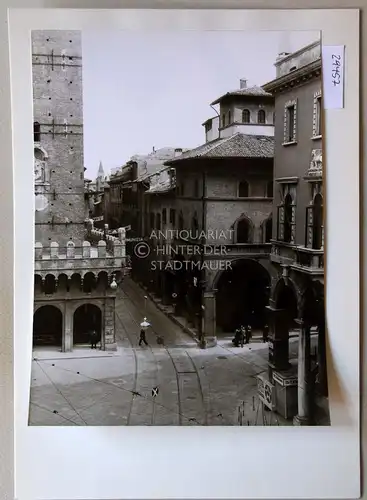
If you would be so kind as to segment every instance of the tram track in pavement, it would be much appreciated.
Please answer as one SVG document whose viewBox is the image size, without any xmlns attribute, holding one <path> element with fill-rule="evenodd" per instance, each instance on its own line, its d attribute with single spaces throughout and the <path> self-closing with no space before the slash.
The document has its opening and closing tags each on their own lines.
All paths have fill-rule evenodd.
<svg viewBox="0 0 367 500">
<path fill-rule="evenodd" d="M 127 424 L 125 425 L 130 425 L 132 409 L 137 391 L 138 368 L 138 362 L 137 358 L 136 349 L 133 344 L 129 335 L 128 334 L 124 324 L 121 319 L 119 314 L 116 311 L 116 316 L 119 321 L 122 328 L 126 335 L 127 340 L 130 344 L 134 357 L 135 371 L 134 375 L 134 379 L 132 395 L 129 412 L 127 418 Z M 120 336 L 119 338 L 120 341 L 123 340 Z"/>
<path fill-rule="evenodd" d="M 219 344 L 220 349 L 237 358 L 238 358 L 246 365 L 253 368 L 254 374 L 251 376 L 256 379 L 256 376 L 267 369 L 253 361 L 247 360 L 243 353 L 237 353 L 229 348 Z M 204 418 L 204 422 L 199 425 L 208 425 L 208 415 L 209 409 L 206 408 L 204 394 L 200 377 L 198 370 L 192 358 L 186 350 L 184 351 L 188 358 L 190 360 L 197 378 L 199 390 L 203 408 Z M 192 372 L 182 371 L 178 370 L 173 356 L 168 347 L 164 345 L 164 348 L 170 358 L 175 370 L 177 383 L 179 403 L 179 412 L 182 413 L 181 393 L 180 384 L 180 377 Z M 137 298 L 141 300 L 141 297 L 137 291 L 132 287 L 128 286 L 129 291 L 134 294 Z M 210 404 L 212 389 L 208 379 L 209 390 L 208 395 L 208 404 Z M 134 301 L 127 295 L 125 287 L 125 293 L 136 308 Z M 249 354 L 257 354 L 250 351 Z M 151 301 L 152 304 L 155 304 Z M 153 332 L 154 328 L 152 328 Z"/>
<path fill-rule="evenodd" d="M 179 371 L 177 367 L 173 356 L 169 349 L 169 347 L 164 344 L 160 347 L 165 351 L 170 359 L 176 375 L 178 408 L 179 424 L 181 427 L 182 425 L 183 418 L 188 420 L 190 422 L 194 421 L 199 425 L 208 425 L 207 420 L 207 414 L 202 386 L 199 374 L 197 369 L 191 357 L 186 350 L 183 351 L 187 357 L 190 361 L 194 371 Z M 199 391 L 203 409 L 204 417 L 204 423 L 199 422 L 194 418 L 187 417 L 183 414 L 182 405 L 182 398 L 180 386 L 180 376 L 189 374 L 187 373 L 194 373 L 196 374 Z M 123 291 L 125 300 L 129 300 L 133 307 L 137 309 L 137 306 L 127 291 L 125 286 Z M 128 287 L 130 292 L 137 296 L 141 301 L 141 298 L 132 287 Z M 154 328 L 151 328 L 157 337 L 157 333 Z M 136 321 L 128 310 L 130 316 Z M 154 353 L 152 349 L 151 350 L 154 356 Z"/>
<path fill-rule="evenodd" d="M 130 424 L 132 411 L 135 399 L 136 396 L 141 395 L 138 390 L 138 379 L 139 373 L 138 364 L 138 357 L 137 350 L 131 337 L 129 333 L 129 329 L 124 322 L 117 311 L 116 315 L 120 323 L 131 346 L 131 348 L 134 354 L 135 364 L 135 370 L 134 387 L 130 410 L 129 412 L 127 424 L 128 426 Z M 150 351 L 154 360 L 155 372 L 154 378 L 155 380 L 155 387 L 158 383 L 158 367 L 156 358 L 152 349 L 150 345 L 147 345 Z M 136 330 L 140 333 L 140 325 L 127 307 L 125 310 L 130 318 L 131 322 Z M 152 413 L 150 421 L 151 425 L 154 423 L 155 409 L 156 402 L 154 397 L 150 398 L 145 398 L 152 402 Z M 123 290 L 120 298 L 123 300 L 130 300 L 133 307 L 136 307 L 133 302 L 124 290 Z M 137 338 L 138 334 L 134 337 Z"/>
<path fill-rule="evenodd" d="M 172 363 L 173 367 L 175 371 L 177 384 L 177 396 L 179 425 L 182 426 L 182 410 L 181 399 L 179 378 L 179 374 L 176 366 L 170 352 L 169 351 L 166 346 L 161 344 L 161 348 L 165 350 L 169 357 Z M 158 386 L 158 363 L 152 347 L 149 345 L 150 350 L 155 359 L 155 363 L 156 369 L 155 371 L 156 375 L 156 386 Z M 137 307 L 132 299 L 129 295 L 126 290 L 123 291 L 124 295 L 123 300 L 129 300 L 132 306 L 135 308 Z M 156 404 L 155 398 L 151 398 L 153 399 L 152 424 L 153 426 Z M 139 328 L 140 326 L 131 313 L 128 309 L 126 309 L 128 313 L 131 318 L 136 324 Z M 153 332 L 157 337 L 157 332 L 152 328 Z M 130 344 L 132 343 L 129 337 Z M 124 328 L 127 335 L 126 329 Z"/>
</svg>

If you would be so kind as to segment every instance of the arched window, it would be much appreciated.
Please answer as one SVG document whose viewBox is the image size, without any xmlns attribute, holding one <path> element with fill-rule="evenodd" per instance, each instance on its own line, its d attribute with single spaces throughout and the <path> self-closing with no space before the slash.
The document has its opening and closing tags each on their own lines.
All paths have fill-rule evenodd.
<svg viewBox="0 0 367 500">
<path fill-rule="evenodd" d="M 184 228 L 184 219 L 182 211 L 181 212 L 180 210 L 178 223 L 179 229 L 181 232 Z"/>
<path fill-rule="evenodd" d="M 170 209 L 170 216 L 169 221 L 173 228 L 174 226 L 175 228 L 176 220 L 176 213 L 175 209 Z"/>
<path fill-rule="evenodd" d="M 33 125 L 34 138 L 34 142 L 40 142 L 41 134 L 41 130 L 40 123 L 36 121 Z"/>
<path fill-rule="evenodd" d="M 272 237 L 272 217 L 270 216 L 265 222 L 264 227 L 265 225 L 265 243 L 269 243 L 271 241 Z"/>
<path fill-rule="evenodd" d="M 198 231 L 199 226 L 198 225 L 198 220 L 196 212 L 195 213 L 192 220 L 192 230 L 194 238 L 195 236 L 195 235 Z"/>
<path fill-rule="evenodd" d="M 50 295 L 55 293 L 56 291 L 56 280 L 54 276 L 53 275 L 47 274 L 45 278 L 44 285 L 44 292 L 46 295 Z"/>
<path fill-rule="evenodd" d="M 251 227 L 250 221 L 246 218 L 244 217 L 238 221 L 236 229 L 236 242 L 239 243 L 250 243 Z"/>
<path fill-rule="evenodd" d="M 320 193 L 315 195 L 313 206 L 313 248 L 316 249 L 321 249 L 323 245 L 323 199 Z"/>
<path fill-rule="evenodd" d="M 272 181 L 268 181 L 267 185 L 266 194 L 267 197 L 272 198 L 273 196 L 273 181 L 271 180 Z"/>
<path fill-rule="evenodd" d="M 198 179 L 195 179 L 194 182 L 194 197 L 197 198 L 199 197 L 199 183 Z"/>
<path fill-rule="evenodd" d="M 292 231 L 292 198 L 290 194 L 288 193 L 285 198 L 284 203 L 284 241 L 289 243 L 290 241 L 291 243 Z"/>
<path fill-rule="evenodd" d="M 154 230 L 155 228 L 155 215 L 152 211 L 150 214 L 150 231 Z"/>
<path fill-rule="evenodd" d="M 83 291 L 86 293 L 90 293 L 95 289 L 96 285 L 96 279 L 93 273 L 88 273 L 84 276 L 83 283 Z"/>
<path fill-rule="evenodd" d="M 250 111 L 248 109 L 244 109 L 242 112 L 242 122 L 245 123 L 250 123 Z"/>
<path fill-rule="evenodd" d="M 158 213 L 156 215 L 156 228 L 159 232 L 161 229 L 161 215 L 162 214 Z"/>
<path fill-rule="evenodd" d="M 238 196 L 241 197 L 248 197 L 249 195 L 249 183 L 246 181 L 242 181 L 239 183 Z"/>
<path fill-rule="evenodd" d="M 264 118 L 266 118 L 265 111 L 262 109 L 261 108 L 258 112 L 258 123 L 261 124 L 265 124 L 266 119 Z"/>
</svg>

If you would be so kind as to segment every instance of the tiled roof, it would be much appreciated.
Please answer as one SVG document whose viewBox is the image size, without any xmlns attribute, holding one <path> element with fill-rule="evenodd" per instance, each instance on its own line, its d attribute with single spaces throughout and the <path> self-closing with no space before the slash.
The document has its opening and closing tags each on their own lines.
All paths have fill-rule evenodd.
<svg viewBox="0 0 367 500">
<path fill-rule="evenodd" d="M 219 119 L 219 117 L 218 116 L 214 116 L 210 118 L 209 118 L 201 124 L 204 125 L 211 121 L 216 120 L 214 119 Z"/>
<path fill-rule="evenodd" d="M 166 180 L 153 186 L 144 193 L 146 194 L 152 194 L 169 192 L 175 188 L 175 186 L 170 180 Z"/>
<path fill-rule="evenodd" d="M 180 161 L 189 159 L 202 158 L 214 159 L 223 158 L 272 158 L 274 155 L 274 138 L 268 136 L 248 135 L 241 133 L 237 133 L 227 138 L 218 139 L 204 144 L 196 148 L 184 153 L 178 157 L 166 162 L 166 166 Z"/>
<path fill-rule="evenodd" d="M 217 99 L 210 104 L 214 105 L 219 103 L 224 97 L 233 96 L 237 96 L 260 97 L 272 97 L 272 94 L 271 94 L 267 92 L 261 87 L 257 86 L 252 86 L 254 87 L 244 88 L 228 92 Z"/>
</svg>

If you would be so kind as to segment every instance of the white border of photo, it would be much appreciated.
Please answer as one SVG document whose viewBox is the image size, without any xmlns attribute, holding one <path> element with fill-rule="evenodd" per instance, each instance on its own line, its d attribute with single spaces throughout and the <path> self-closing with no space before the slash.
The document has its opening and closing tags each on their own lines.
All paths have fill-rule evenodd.
<svg viewBox="0 0 367 500">
<path fill-rule="evenodd" d="M 5 267 L 1 295 L 5 296 L 4 284 L 14 284 L 13 322 L 15 409 L 15 495 L 18 500 L 33 499 L 211 498 L 354 498 L 360 495 L 359 348 L 360 340 L 359 227 L 359 11 L 354 10 L 75 10 L 63 9 L 11 9 L 9 15 L 12 112 L 12 124 L 3 122 L 2 169 L 10 170 L 13 163 L 14 190 L 12 199 L 11 173 L 3 177 L 1 205 L 2 216 L 11 217 L 14 202 L 14 275 L 11 261 Z M 28 413 L 32 347 L 34 228 L 31 42 L 30 32 L 35 29 L 82 30 L 223 30 L 272 31 L 321 30 L 323 45 L 345 46 L 345 89 L 344 108 L 325 110 L 324 171 L 326 175 L 326 261 L 329 395 L 332 427 L 28 427 Z M 3 70 L 0 75 L 0 89 L 8 86 L 8 74 Z M 9 331 L 0 330 L 0 342 L 9 345 Z M 3 357 L 9 368 L 12 359 Z M 11 221 L 7 243 L 11 242 Z M 11 126 L 13 135 L 12 151 L 10 142 Z M 5 245 L 3 233 L 1 245 Z"/>
</svg>

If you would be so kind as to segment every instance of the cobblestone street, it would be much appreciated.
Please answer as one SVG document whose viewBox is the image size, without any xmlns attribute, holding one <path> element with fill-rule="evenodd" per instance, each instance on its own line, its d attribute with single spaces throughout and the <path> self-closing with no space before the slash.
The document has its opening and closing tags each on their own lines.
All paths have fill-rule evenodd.
<svg viewBox="0 0 367 500">
<path fill-rule="evenodd" d="M 125 280 L 117 298 L 116 325 L 118 348 L 117 352 L 93 351 L 86 347 L 77 348 L 70 354 L 39 348 L 33 353 L 30 416 L 30 425 L 238 425 L 240 404 L 243 425 L 264 425 L 263 414 L 265 418 L 265 425 L 277 425 L 278 421 L 268 412 L 261 411 L 256 393 L 257 388 L 256 375 L 267 369 L 268 345 L 257 342 L 239 349 L 232 346 L 231 337 L 219 339 L 217 347 L 201 350 L 194 340 L 186 334 L 148 300 L 145 308 L 144 292 L 132 280 Z M 138 347 L 140 324 L 145 314 L 152 326 L 147 333 L 148 346 Z M 293 339 L 290 344 L 291 356 L 296 356 L 298 339 Z M 156 334 L 164 335 L 164 345 L 157 345 Z M 152 390 L 157 387 L 159 393 L 154 396 Z"/>
</svg>

